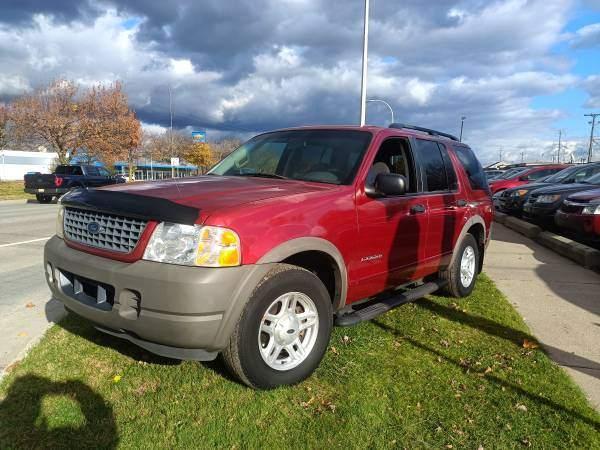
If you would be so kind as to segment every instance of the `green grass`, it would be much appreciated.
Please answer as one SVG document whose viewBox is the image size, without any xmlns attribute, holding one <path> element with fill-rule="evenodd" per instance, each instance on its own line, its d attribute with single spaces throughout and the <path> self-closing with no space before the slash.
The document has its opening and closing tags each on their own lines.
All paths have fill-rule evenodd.
<svg viewBox="0 0 600 450">
<path fill-rule="evenodd" d="M 24 188 L 23 181 L 0 181 L 0 200 L 26 199 L 31 199 L 35 198 L 35 196 L 24 192 Z"/>
<path fill-rule="evenodd" d="M 347 329 L 335 329 L 329 350 L 321 366 L 312 377 L 300 385 L 267 392 L 255 392 L 230 379 L 220 363 L 178 362 L 156 357 L 120 340 L 100 334 L 84 321 L 71 317 L 53 327 L 23 362 L 14 367 L 0 385 L 0 448 L 39 447 L 68 448 L 176 448 L 228 447 L 233 448 L 421 448 L 426 447 L 451 448 L 600 448 L 600 419 L 568 376 L 538 348 L 523 348 L 525 340 L 534 342 L 522 320 L 488 278 L 482 276 L 472 297 L 455 303 L 452 299 L 433 297 L 395 310 L 371 322 Z"/>
</svg>

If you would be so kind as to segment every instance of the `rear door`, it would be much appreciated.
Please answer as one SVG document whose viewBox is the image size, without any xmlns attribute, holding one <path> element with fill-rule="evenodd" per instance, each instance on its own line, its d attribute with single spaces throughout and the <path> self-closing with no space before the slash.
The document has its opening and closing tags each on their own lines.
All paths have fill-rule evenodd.
<svg viewBox="0 0 600 450">
<path fill-rule="evenodd" d="M 468 207 L 467 197 L 459 185 L 456 174 L 445 144 L 425 139 L 415 139 L 424 183 L 423 189 L 426 200 L 429 217 L 425 253 L 426 259 L 425 264 L 430 272 L 438 269 L 444 256 L 452 253 L 457 238 L 467 213 Z"/>
</svg>

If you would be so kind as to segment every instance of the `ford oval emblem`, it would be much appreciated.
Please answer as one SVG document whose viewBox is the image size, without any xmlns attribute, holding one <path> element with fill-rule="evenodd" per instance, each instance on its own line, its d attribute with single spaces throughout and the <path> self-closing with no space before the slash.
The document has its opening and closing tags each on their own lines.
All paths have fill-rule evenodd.
<svg viewBox="0 0 600 450">
<path fill-rule="evenodd" d="M 94 235 L 99 233 L 101 229 L 100 224 L 96 222 L 91 222 L 87 224 L 87 229 L 89 233 Z"/>
</svg>

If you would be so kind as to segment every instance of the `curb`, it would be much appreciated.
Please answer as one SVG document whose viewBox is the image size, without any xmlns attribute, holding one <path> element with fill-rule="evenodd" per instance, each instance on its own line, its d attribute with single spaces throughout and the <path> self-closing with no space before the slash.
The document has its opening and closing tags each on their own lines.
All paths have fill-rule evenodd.
<svg viewBox="0 0 600 450">
<path fill-rule="evenodd" d="M 545 247 L 549 248 L 557 253 L 570 259 L 588 269 L 600 269 L 600 251 L 588 246 L 548 231 L 544 231 L 538 226 L 514 217 L 496 211 L 494 220 L 499 223 L 530 238 Z"/>
<path fill-rule="evenodd" d="M 28 199 L 14 199 L 12 200 L 0 200 L 0 205 L 11 204 L 26 204 Z"/>
</svg>

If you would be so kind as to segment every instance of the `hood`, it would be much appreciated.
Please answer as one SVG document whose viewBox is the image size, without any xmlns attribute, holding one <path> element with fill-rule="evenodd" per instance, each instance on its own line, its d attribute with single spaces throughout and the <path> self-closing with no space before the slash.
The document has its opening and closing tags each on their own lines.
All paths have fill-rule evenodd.
<svg viewBox="0 0 600 450">
<path fill-rule="evenodd" d="M 292 180 L 285 180 L 235 176 L 213 176 L 212 175 L 187 178 L 113 185 L 101 188 L 103 190 L 116 191 L 149 197 L 165 199 L 181 205 L 190 206 L 201 210 L 203 215 L 218 209 L 232 207 L 267 199 L 319 191 L 325 191 L 338 186 L 325 184 Z"/>
<path fill-rule="evenodd" d="M 569 196 L 568 199 L 573 201 L 582 202 L 600 202 L 600 187 L 595 189 L 589 190 L 577 193 Z"/>
<path fill-rule="evenodd" d="M 570 192 L 576 192 L 588 190 L 593 189 L 598 186 L 584 183 L 573 183 L 571 184 L 565 184 L 551 185 L 540 189 L 536 189 L 534 193 L 535 196 L 542 195 L 562 194 L 566 194 Z"/>
</svg>

